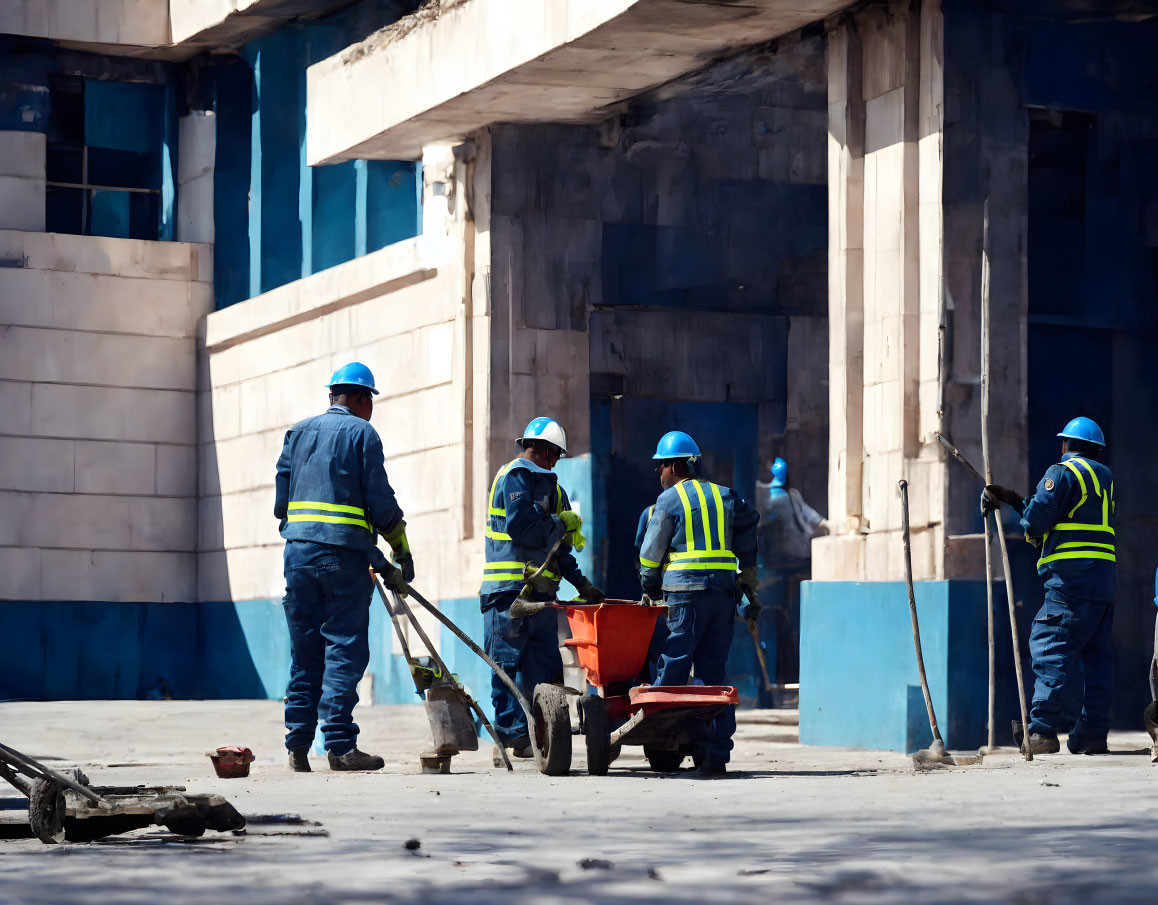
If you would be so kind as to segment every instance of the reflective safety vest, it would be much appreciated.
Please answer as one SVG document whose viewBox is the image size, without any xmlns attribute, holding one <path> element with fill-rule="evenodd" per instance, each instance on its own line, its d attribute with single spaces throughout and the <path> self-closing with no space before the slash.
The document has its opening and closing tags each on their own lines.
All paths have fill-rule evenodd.
<svg viewBox="0 0 1158 905">
<path fill-rule="evenodd" d="M 485 528 L 485 562 L 480 593 L 488 594 L 521 589 L 528 564 L 534 569 L 542 565 L 555 541 L 563 533 L 561 524 L 551 528 L 543 524 L 535 525 L 535 535 L 544 545 L 526 546 L 513 539 L 507 529 L 508 507 L 537 505 L 541 513 L 557 515 L 571 507 L 554 473 L 520 458 L 508 463 L 499 469 L 492 483 L 489 496 L 489 508 Z M 556 558 L 556 568 L 544 570 L 540 577 L 556 586 L 540 595 L 551 600 L 561 578 L 559 562 L 570 557 L 569 552 Z M 519 473 L 508 482 L 507 477 L 513 470 Z M 519 489 L 512 490 L 508 485 L 517 484 Z M 511 492 L 517 496 L 513 501 L 509 497 Z"/>
<path fill-rule="evenodd" d="M 745 514 L 746 534 L 752 534 L 745 546 L 750 546 L 754 563 L 756 514 L 731 489 L 698 479 L 688 479 L 677 484 L 662 493 L 658 499 L 640 551 L 641 580 L 646 591 L 657 580 L 661 580 L 663 590 L 733 589 L 739 560 L 732 550 L 734 513 L 741 508 Z"/>
<path fill-rule="evenodd" d="M 1103 560 L 1116 563 L 1114 517 L 1115 509 L 1113 477 L 1105 487 L 1094 466 L 1084 458 L 1072 456 L 1059 463 L 1073 474 L 1080 489 L 1080 497 L 1075 505 L 1064 514 L 1064 520 L 1056 523 L 1044 534 L 1041 555 L 1037 564 L 1039 572 L 1044 572 L 1049 564 L 1072 560 Z M 1108 475 L 1108 469 L 1099 465 L 1100 469 Z"/>
</svg>

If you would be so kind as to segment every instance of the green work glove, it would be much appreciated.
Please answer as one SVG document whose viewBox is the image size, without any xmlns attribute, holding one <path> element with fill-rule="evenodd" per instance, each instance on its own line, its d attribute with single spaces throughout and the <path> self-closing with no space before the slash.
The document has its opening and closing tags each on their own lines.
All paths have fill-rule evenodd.
<svg viewBox="0 0 1158 905">
<path fill-rule="evenodd" d="M 401 569 L 389 564 L 385 572 L 379 572 L 387 588 L 394 591 L 402 597 L 406 597 L 409 592 L 409 587 L 407 582 Z"/>
<path fill-rule="evenodd" d="M 736 578 L 736 584 L 739 589 L 745 592 L 755 593 L 758 586 L 757 566 L 751 566 L 740 571 Z"/>
<path fill-rule="evenodd" d="M 384 538 L 390 545 L 393 552 L 393 561 L 401 571 L 403 579 L 407 582 L 414 580 L 415 573 L 414 564 L 406 533 L 406 523 L 402 519 Z"/>
<path fill-rule="evenodd" d="M 580 596 L 589 604 L 596 604 L 601 602 L 605 598 L 605 593 L 586 578 L 584 578 L 577 589 Z"/>
<path fill-rule="evenodd" d="M 565 536 L 569 545 L 577 552 L 583 550 L 585 546 L 585 538 L 581 530 L 583 520 L 579 514 L 571 510 L 565 510 L 559 514 L 566 530 Z"/>
</svg>

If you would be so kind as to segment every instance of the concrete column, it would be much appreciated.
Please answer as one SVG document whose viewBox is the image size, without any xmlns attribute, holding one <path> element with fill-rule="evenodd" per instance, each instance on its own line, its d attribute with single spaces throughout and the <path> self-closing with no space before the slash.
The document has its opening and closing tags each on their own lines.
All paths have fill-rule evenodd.
<svg viewBox="0 0 1158 905">
<path fill-rule="evenodd" d="M 825 580 L 894 580 L 903 576 L 897 480 L 910 480 L 915 574 L 919 578 L 940 577 L 943 570 L 945 465 L 935 442 L 941 407 L 941 99 L 940 6 L 933 0 L 917 5 L 894 3 L 866 9 L 831 25 L 828 43 L 829 89 L 830 496 L 834 534 L 814 544 L 813 577 Z"/>
<path fill-rule="evenodd" d="M 184 242 L 214 243 L 214 175 L 216 148 L 216 117 L 212 111 L 193 111 L 179 120 L 178 182 L 178 211 L 177 240 Z"/>
<path fill-rule="evenodd" d="M 45 227 L 45 165 L 46 161 L 45 134 L 38 132 L 14 131 L 0 131 L 0 228 L 42 232 Z"/>
</svg>

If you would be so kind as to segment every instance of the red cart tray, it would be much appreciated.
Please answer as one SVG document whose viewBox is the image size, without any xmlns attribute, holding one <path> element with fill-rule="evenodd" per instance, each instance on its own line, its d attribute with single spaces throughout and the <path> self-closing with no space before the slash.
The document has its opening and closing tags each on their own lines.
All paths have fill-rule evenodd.
<svg viewBox="0 0 1158 905">
<path fill-rule="evenodd" d="M 655 686 L 645 685 L 632 688 L 629 693 L 630 709 L 631 713 L 642 708 L 648 714 L 674 708 L 693 706 L 733 705 L 739 703 L 739 696 L 736 688 L 731 686 L 708 686 L 702 685 L 680 686 Z"/>
</svg>

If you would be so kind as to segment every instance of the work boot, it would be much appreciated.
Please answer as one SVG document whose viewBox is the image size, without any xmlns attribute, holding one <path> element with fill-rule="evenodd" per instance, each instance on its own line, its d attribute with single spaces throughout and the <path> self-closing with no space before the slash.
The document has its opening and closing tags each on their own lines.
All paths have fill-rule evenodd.
<svg viewBox="0 0 1158 905">
<path fill-rule="evenodd" d="M 700 777 L 713 777 L 722 776 L 727 774 L 727 768 L 726 763 L 714 760 L 709 757 L 702 759 L 697 769 L 697 775 Z"/>
<path fill-rule="evenodd" d="M 504 747 L 510 750 L 510 756 L 520 759 L 528 759 L 534 757 L 534 750 L 529 739 L 527 737 L 504 742 Z M 495 767 L 502 767 L 505 765 L 499 747 L 495 746 L 492 750 L 492 761 Z"/>
<path fill-rule="evenodd" d="M 1060 741 L 1055 733 L 1042 733 L 1031 731 L 1028 740 L 1028 753 L 1036 755 L 1058 753 L 1060 749 Z M 1020 750 L 1024 752 L 1022 724 L 1016 720 L 1011 722 L 1015 742 Z"/>
<path fill-rule="evenodd" d="M 1108 745 L 1106 737 L 1102 737 L 1094 739 L 1083 739 L 1072 734 L 1067 739 L 1067 747 L 1072 754 L 1079 755 L 1099 755 L 1108 753 Z"/>
<path fill-rule="evenodd" d="M 308 747 L 303 749 L 289 750 L 289 756 L 288 760 L 289 766 L 292 772 L 311 772 L 312 770 L 308 757 L 309 753 Z"/>
<path fill-rule="evenodd" d="M 355 748 L 339 756 L 331 752 L 327 755 L 331 771 L 376 771 L 384 768 L 384 759 L 378 756 L 370 755 Z"/>
</svg>

